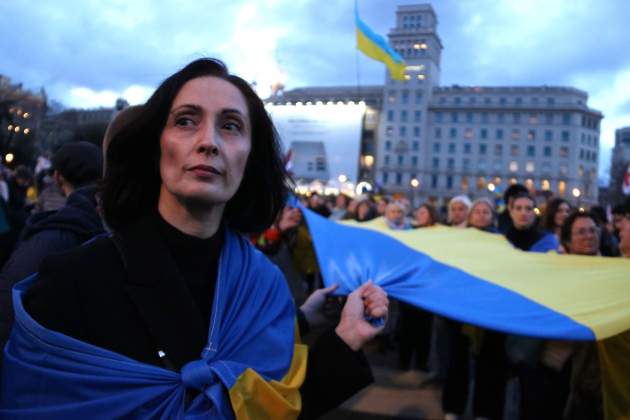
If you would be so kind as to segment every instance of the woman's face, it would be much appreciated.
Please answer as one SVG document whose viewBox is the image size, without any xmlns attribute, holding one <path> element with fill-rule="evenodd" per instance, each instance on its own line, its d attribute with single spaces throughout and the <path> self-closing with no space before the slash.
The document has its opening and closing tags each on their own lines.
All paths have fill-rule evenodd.
<svg viewBox="0 0 630 420">
<path fill-rule="evenodd" d="M 534 206 L 532 202 L 529 198 L 525 197 L 521 197 L 513 201 L 512 205 L 509 210 L 509 213 L 516 229 L 521 230 L 525 230 L 532 226 L 535 220 Z"/>
<path fill-rule="evenodd" d="M 429 226 L 433 224 L 429 210 L 425 207 L 421 207 L 417 210 L 416 215 L 416 219 L 418 226 L 422 227 Z"/>
<path fill-rule="evenodd" d="M 470 226 L 481 229 L 486 228 L 492 224 L 493 220 L 493 214 L 490 208 L 487 203 L 480 202 L 475 205 L 472 209 L 470 214 L 469 223 Z"/>
<path fill-rule="evenodd" d="M 192 79 L 185 84 L 174 99 L 164 128 L 160 138 L 160 172 L 162 183 L 160 194 L 160 202 L 165 198 L 175 198 L 177 202 L 191 203 L 202 203 L 208 205 L 225 205 L 235 194 L 242 180 L 251 147 L 251 127 L 247 104 L 243 95 L 234 85 L 222 79 L 208 76 Z"/>
<path fill-rule="evenodd" d="M 589 217 L 577 217 L 571 227 L 571 240 L 569 246 L 569 250 L 571 254 L 584 255 L 597 255 L 599 251 L 599 244 L 600 230 L 594 221 Z"/>
<path fill-rule="evenodd" d="M 450 217 L 451 215 L 451 223 L 454 225 L 459 225 L 466 221 L 468 211 L 468 207 L 463 203 L 459 201 L 455 201 L 451 206 Z"/>
<path fill-rule="evenodd" d="M 396 224 L 401 224 L 404 220 L 404 213 L 402 209 L 397 205 L 391 205 L 387 207 L 385 215 L 386 219 L 390 222 Z"/>
<path fill-rule="evenodd" d="M 358 219 L 362 220 L 366 218 L 368 214 L 370 208 L 370 204 L 366 201 L 362 201 L 364 202 L 359 203 L 357 207 L 357 215 Z"/>
<path fill-rule="evenodd" d="M 556 227 L 560 227 L 568 216 L 570 212 L 570 208 L 568 204 L 563 202 L 558 206 L 558 207 L 554 216 L 554 223 Z"/>
</svg>

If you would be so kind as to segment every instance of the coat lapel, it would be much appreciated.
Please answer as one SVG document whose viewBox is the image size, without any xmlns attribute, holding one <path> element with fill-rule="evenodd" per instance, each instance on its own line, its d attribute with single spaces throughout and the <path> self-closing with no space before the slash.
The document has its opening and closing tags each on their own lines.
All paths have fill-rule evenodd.
<svg viewBox="0 0 630 420">
<path fill-rule="evenodd" d="M 164 360 L 171 363 L 178 369 L 189 361 L 198 359 L 206 343 L 208 331 L 204 331 L 201 315 L 164 242 L 150 218 L 146 217 L 132 226 L 115 234 L 114 239 L 122 254 L 127 273 L 124 288 L 135 305 L 149 332 L 155 341 L 156 352 L 161 351 L 165 354 Z"/>
</svg>

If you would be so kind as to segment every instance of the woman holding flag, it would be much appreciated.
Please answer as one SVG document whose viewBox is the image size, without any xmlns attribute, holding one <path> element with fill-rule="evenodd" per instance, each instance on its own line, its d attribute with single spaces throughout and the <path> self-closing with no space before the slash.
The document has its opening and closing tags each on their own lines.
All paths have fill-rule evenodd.
<svg viewBox="0 0 630 420">
<path fill-rule="evenodd" d="M 200 58 L 165 80 L 142 108 L 138 116 L 114 135 L 107 151 L 107 166 L 102 189 L 101 210 L 112 235 L 98 238 L 77 249 L 47 258 L 37 274 L 19 284 L 14 291 L 16 323 L 5 353 L 0 392 L 0 418 L 297 418 L 301 403 L 299 388 L 305 377 L 306 349 L 294 334 L 295 310 L 286 283 L 279 271 L 239 233 L 258 232 L 272 224 L 286 199 L 286 175 L 279 153 L 277 135 L 260 99 L 245 81 L 229 73 L 220 61 Z M 382 290 L 368 283 L 353 292 L 335 333 L 351 353 L 378 332 L 362 316 L 387 316 L 387 300 Z M 309 393 L 317 392 L 317 380 L 307 379 Z"/>
</svg>

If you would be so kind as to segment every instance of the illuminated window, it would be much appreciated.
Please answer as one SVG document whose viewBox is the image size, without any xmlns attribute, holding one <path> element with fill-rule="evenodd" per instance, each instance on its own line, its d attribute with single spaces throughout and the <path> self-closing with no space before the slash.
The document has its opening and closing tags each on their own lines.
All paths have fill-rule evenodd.
<svg viewBox="0 0 630 420">
<path fill-rule="evenodd" d="M 472 139 L 473 137 L 473 129 L 471 128 L 466 128 L 464 132 L 464 137 L 467 139 Z"/>
<path fill-rule="evenodd" d="M 517 172 L 518 170 L 518 162 L 516 161 L 511 161 L 509 165 L 509 170 L 512 172 Z"/>
<path fill-rule="evenodd" d="M 580 165 L 578 169 L 578 175 L 579 177 L 583 177 L 584 175 L 584 170 L 583 166 Z"/>
<path fill-rule="evenodd" d="M 558 184 L 558 192 L 560 196 L 565 196 L 566 188 L 566 182 L 564 181 L 559 181 Z"/>
<path fill-rule="evenodd" d="M 391 105 L 392 104 L 396 102 L 396 91 L 392 90 L 390 90 L 388 96 L 388 101 Z"/>
<path fill-rule="evenodd" d="M 568 171 L 568 167 L 564 164 L 559 166 L 559 174 L 563 176 L 567 175 Z"/>
<path fill-rule="evenodd" d="M 535 186 L 534 183 L 534 182 L 531 178 L 527 178 L 525 182 L 525 186 L 528 188 L 526 189 L 533 190 Z"/>
<path fill-rule="evenodd" d="M 510 155 L 514 157 L 520 156 L 519 155 L 519 146 L 517 145 L 512 145 L 510 148 Z"/>
<path fill-rule="evenodd" d="M 509 183 L 512 185 L 519 183 L 518 182 L 517 178 L 510 178 Z"/>
<path fill-rule="evenodd" d="M 567 158 L 569 155 L 569 148 L 566 146 L 561 146 L 559 150 L 559 156 L 562 158 Z"/>
<path fill-rule="evenodd" d="M 461 182 L 460 189 L 465 192 L 467 192 L 469 188 L 469 181 L 467 176 L 463 176 L 461 180 Z"/>
<path fill-rule="evenodd" d="M 541 183 L 541 185 L 542 189 L 546 191 L 550 189 L 550 181 L 546 179 L 543 179 Z"/>
<path fill-rule="evenodd" d="M 537 124 L 538 122 L 538 116 L 536 114 L 532 113 L 530 113 L 528 118 L 529 124 Z"/>
<path fill-rule="evenodd" d="M 535 168 L 534 162 L 530 161 L 529 160 L 526 164 L 525 170 L 530 173 L 534 172 Z"/>
<path fill-rule="evenodd" d="M 484 177 L 479 177 L 477 180 L 477 189 L 479 190 L 483 190 L 486 186 L 486 181 Z"/>
<path fill-rule="evenodd" d="M 534 141 L 536 137 L 536 133 L 535 130 L 528 130 L 528 132 L 527 137 L 529 141 Z"/>
<path fill-rule="evenodd" d="M 520 136 L 520 130 L 516 129 L 513 129 L 511 135 L 512 140 L 519 140 Z"/>
</svg>

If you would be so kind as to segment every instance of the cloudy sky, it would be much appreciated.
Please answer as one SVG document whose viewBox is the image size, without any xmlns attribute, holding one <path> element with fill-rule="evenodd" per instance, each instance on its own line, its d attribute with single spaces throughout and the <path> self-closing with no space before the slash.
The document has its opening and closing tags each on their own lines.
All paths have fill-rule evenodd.
<svg viewBox="0 0 630 420">
<path fill-rule="evenodd" d="M 354 35 L 353 0 L 229 0 L 185 0 L 160 2 L 148 0 L 60 0 L 52 1 L 0 0 L 0 73 L 32 89 L 45 88 L 51 98 L 71 107 L 112 106 L 117 97 L 124 97 L 131 103 L 143 102 L 160 81 L 193 59 L 204 56 L 218 57 L 225 61 L 233 72 L 250 81 L 256 81 L 263 95 L 272 82 L 284 78 L 287 88 L 320 85 L 356 85 L 358 72 L 361 84 L 382 84 L 384 79 L 384 66 L 361 56 L 357 61 Z M 563 85 L 577 87 L 590 93 L 589 105 L 603 112 L 600 175 L 608 172 L 615 128 L 630 125 L 630 28 L 630 0 L 436 0 L 431 2 L 439 18 L 438 31 L 443 43 L 441 85 Z M 384 35 L 393 27 L 395 10 L 398 5 L 420 3 L 407 0 L 358 0 L 361 17 L 375 31 Z"/>
</svg>

